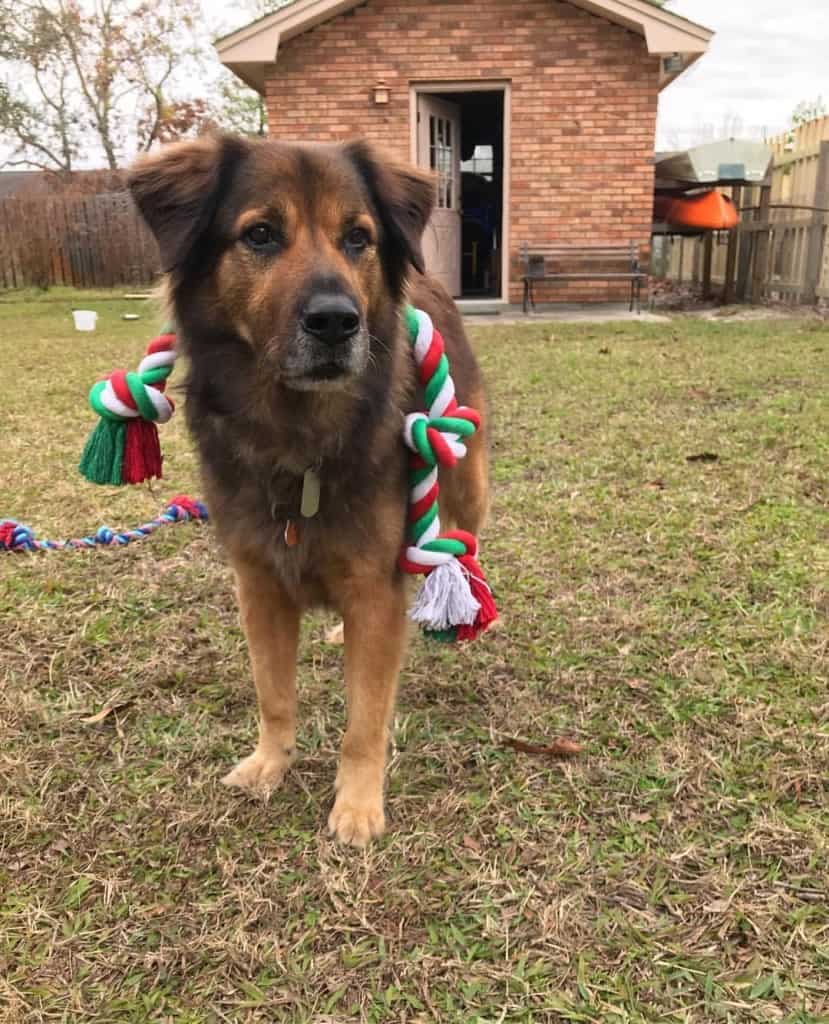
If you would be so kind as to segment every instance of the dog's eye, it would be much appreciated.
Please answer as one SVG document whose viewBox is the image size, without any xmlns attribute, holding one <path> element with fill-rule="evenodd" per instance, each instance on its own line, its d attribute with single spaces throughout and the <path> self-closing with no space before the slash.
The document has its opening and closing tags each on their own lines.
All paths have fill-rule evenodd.
<svg viewBox="0 0 829 1024">
<path fill-rule="evenodd" d="M 346 235 L 344 241 L 345 247 L 350 251 L 354 253 L 359 253 L 364 251 L 371 243 L 371 239 L 367 231 L 363 228 L 355 227 L 350 230 Z"/>
<path fill-rule="evenodd" d="M 245 231 L 242 237 L 244 242 L 251 248 L 258 251 L 275 249 L 279 244 L 280 240 L 277 234 L 269 224 L 262 222 L 253 225 Z"/>
</svg>

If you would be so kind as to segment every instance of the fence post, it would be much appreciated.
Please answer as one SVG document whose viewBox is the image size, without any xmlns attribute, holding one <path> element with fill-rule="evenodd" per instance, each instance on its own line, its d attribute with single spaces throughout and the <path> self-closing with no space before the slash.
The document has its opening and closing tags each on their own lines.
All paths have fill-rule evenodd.
<svg viewBox="0 0 829 1024">
<path fill-rule="evenodd" d="M 724 286 L 722 299 L 725 304 L 730 304 L 734 302 L 735 294 L 735 284 L 737 260 L 737 255 L 740 243 L 739 223 L 735 228 L 732 228 L 729 234 Z M 741 203 L 742 188 L 736 185 L 732 190 L 732 197 L 735 207 L 739 210 Z"/>
<path fill-rule="evenodd" d="M 829 205 L 829 141 L 823 141 L 820 146 L 815 193 L 813 203 L 814 209 L 810 226 L 806 265 L 805 286 L 803 296 L 804 302 L 814 304 L 817 300 L 817 292 L 821 278 L 824 245 L 826 228 L 825 211 Z"/>
<path fill-rule="evenodd" d="M 703 263 L 702 288 L 702 296 L 705 301 L 711 298 L 711 292 L 712 259 L 713 253 L 713 241 L 714 233 L 711 229 L 705 232 L 704 240 Z"/>
<path fill-rule="evenodd" d="M 769 180 L 761 186 L 759 205 L 755 219 L 760 222 L 765 222 L 768 227 L 756 233 L 755 240 L 756 250 L 753 271 L 752 300 L 758 303 L 765 295 L 768 284 L 769 272 L 768 264 L 771 233 L 771 184 Z"/>
<path fill-rule="evenodd" d="M 740 237 L 736 286 L 736 297 L 738 302 L 746 301 L 749 297 L 749 289 L 752 279 L 751 274 L 755 237 L 754 233 L 744 231 L 743 213 L 739 227 Z M 741 196 L 743 208 L 754 206 L 754 186 L 748 187 L 743 186 Z"/>
</svg>

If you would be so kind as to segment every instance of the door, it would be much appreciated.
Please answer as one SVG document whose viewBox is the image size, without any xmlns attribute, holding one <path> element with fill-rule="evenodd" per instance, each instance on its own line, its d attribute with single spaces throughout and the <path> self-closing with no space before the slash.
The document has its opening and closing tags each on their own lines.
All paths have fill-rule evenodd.
<svg viewBox="0 0 829 1024">
<path fill-rule="evenodd" d="M 461 176 L 460 169 L 461 153 L 460 138 L 461 118 L 459 105 L 438 98 L 432 95 L 419 93 L 417 97 L 418 135 L 418 165 L 435 173 L 437 180 L 437 205 L 424 234 L 423 247 L 427 271 L 437 278 L 454 298 L 461 293 Z"/>
</svg>

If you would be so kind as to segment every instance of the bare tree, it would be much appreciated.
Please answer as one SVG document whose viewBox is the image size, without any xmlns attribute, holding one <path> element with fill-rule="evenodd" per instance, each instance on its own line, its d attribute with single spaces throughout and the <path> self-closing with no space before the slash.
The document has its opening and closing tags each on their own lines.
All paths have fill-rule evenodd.
<svg viewBox="0 0 829 1024">
<path fill-rule="evenodd" d="M 189 70 L 191 78 L 207 50 L 205 38 L 201 38 L 198 0 L 0 0 L 0 58 L 5 59 L 7 71 L 0 87 L 0 134 L 14 147 L 14 161 L 69 171 L 80 153 L 100 148 L 108 166 L 115 169 L 127 155 L 152 145 L 172 110 L 195 101 L 185 93 L 183 82 Z"/>
<path fill-rule="evenodd" d="M 25 163 L 44 169 L 70 173 L 79 147 L 79 117 L 72 100 L 68 55 L 47 21 L 30 6 L 16 7 L 14 16 L 6 2 L 0 5 L 0 58 L 11 69 L 5 79 L 0 79 L 0 134 L 6 137 L 12 145 L 14 155 L 7 162 L 13 165 Z M 21 66 L 27 67 L 29 90 L 22 89 L 14 73 Z"/>
</svg>

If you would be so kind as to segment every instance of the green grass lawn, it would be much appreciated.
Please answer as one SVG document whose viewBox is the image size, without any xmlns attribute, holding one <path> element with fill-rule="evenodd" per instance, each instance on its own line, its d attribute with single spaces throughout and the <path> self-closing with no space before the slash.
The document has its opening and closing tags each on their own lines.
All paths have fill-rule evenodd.
<svg viewBox="0 0 829 1024">
<path fill-rule="evenodd" d="M 178 525 L 125 550 L 0 557 L 0 1021 L 333 1022 L 798 1022 L 829 1022 L 827 560 L 829 329 L 807 318 L 765 323 L 674 321 L 670 324 L 479 326 L 471 332 L 490 384 L 494 421 L 494 506 L 482 554 L 504 615 L 500 630 L 461 650 L 415 639 L 402 679 L 388 784 L 389 835 L 363 854 L 334 845 L 325 832 L 343 720 L 342 651 L 322 641 L 329 617 L 308 619 L 301 656 L 301 760 L 269 804 L 223 789 L 218 780 L 255 739 L 254 695 L 227 572 L 208 528 Z M 136 364 L 158 321 L 150 307 L 98 295 L 99 330 L 75 334 L 69 310 L 90 300 L 67 295 L 1 302 L 0 512 L 55 538 L 151 518 L 175 492 L 198 493 L 197 468 L 180 416 L 163 429 L 167 479 L 149 489 L 94 488 L 74 470 L 91 421 L 84 395 L 97 374 Z M 583 744 L 581 756 L 556 762 L 511 749 L 508 738 L 543 744 L 559 736 Z M 137 324 L 119 319 L 125 310 L 143 312 Z"/>
</svg>

